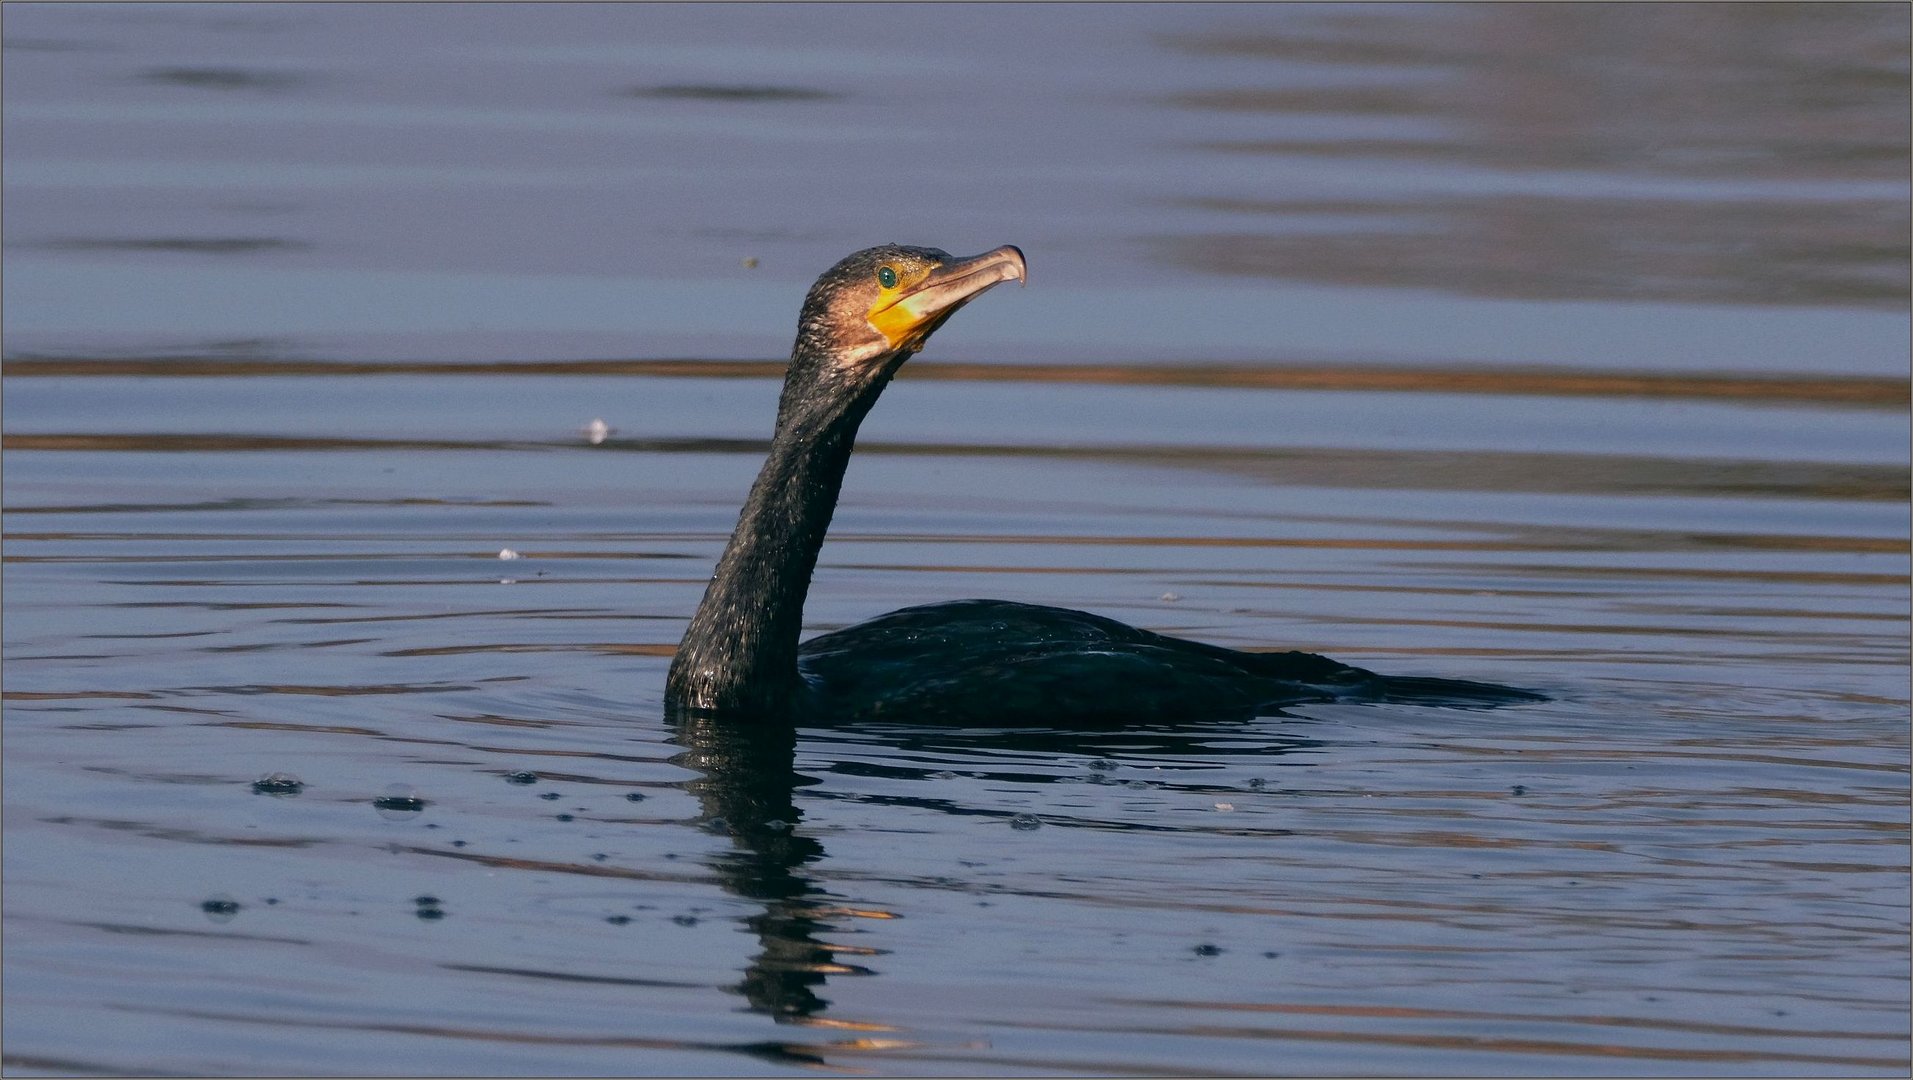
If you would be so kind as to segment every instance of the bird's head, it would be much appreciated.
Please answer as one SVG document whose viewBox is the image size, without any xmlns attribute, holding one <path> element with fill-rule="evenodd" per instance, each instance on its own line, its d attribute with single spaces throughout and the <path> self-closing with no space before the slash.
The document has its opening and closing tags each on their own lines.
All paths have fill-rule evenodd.
<svg viewBox="0 0 1913 1080">
<path fill-rule="evenodd" d="M 930 335 L 961 306 L 1003 280 L 1026 280 L 1026 264 L 1020 249 L 1006 245 L 973 257 L 958 258 L 938 249 L 886 244 L 860 251 L 843 258 L 814 283 L 803 305 L 792 363 L 792 375 L 861 384 L 889 373 L 923 346 Z"/>
</svg>

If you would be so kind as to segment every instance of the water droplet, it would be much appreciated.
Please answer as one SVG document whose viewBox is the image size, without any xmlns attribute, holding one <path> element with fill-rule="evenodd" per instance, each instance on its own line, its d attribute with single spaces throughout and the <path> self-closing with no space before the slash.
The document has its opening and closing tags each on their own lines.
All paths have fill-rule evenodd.
<svg viewBox="0 0 1913 1080">
<path fill-rule="evenodd" d="M 515 785 L 528 785 L 535 784 L 539 778 L 535 772 L 527 771 L 516 771 L 506 774 L 505 778 L 506 782 Z"/>
<path fill-rule="evenodd" d="M 1033 814 L 1021 813 L 1010 818 L 1010 826 L 1014 829 L 1021 831 L 1028 831 L 1040 828 L 1043 823 L 1040 818 Z"/>
<path fill-rule="evenodd" d="M 293 774 L 276 772 L 253 782 L 252 791 L 257 794 L 285 797 L 297 796 L 303 789 L 304 783 Z"/>
</svg>

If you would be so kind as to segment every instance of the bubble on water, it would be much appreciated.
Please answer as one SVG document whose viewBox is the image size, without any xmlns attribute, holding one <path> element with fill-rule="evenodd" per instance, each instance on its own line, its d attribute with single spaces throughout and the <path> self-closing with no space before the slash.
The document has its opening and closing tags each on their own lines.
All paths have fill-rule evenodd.
<svg viewBox="0 0 1913 1080">
<path fill-rule="evenodd" d="M 712 817 L 700 823 L 698 827 L 705 831 L 719 835 L 729 835 L 731 831 L 729 822 L 724 817 Z"/>
<path fill-rule="evenodd" d="M 1094 770 L 1103 771 L 1111 771 L 1115 770 L 1119 767 L 1118 763 L 1113 760 L 1105 758 L 1097 758 L 1091 760 L 1087 763 L 1087 767 Z"/>
<path fill-rule="evenodd" d="M 516 550 L 507 547 L 500 550 L 497 555 L 497 559 L 509 561 L 521 559 L 523 556 Z"/>
<path fill-rule="evenodd" d="M 416 906 L 424 907 L 431 906 L 439 906 L 443 903 L 438 897 L 428 894 L 415 897 L 413 901 Z"/>
<path fill-rule="evenodd" d="M 529 771 L 516 771 L 506 774 L 505 778 L 506 782 L 515 785 L 528 785 L 535 784 L 539 778 L 535 772 Z"/>
<path fill-rule="evenodd" d="M 1183 598 L 1180 595 L 1173 592 L 1166 592 L 1160 595 L 1160 600 L 1166 602 L 1174 602 L 1179 601 Z"/>
<path fill-rule="evenodd" d="M 411 820 L 428 805 L 427 801 L 412 794 L 412 790 L 408 785 L 395 784 L 388 787 L 383 795 L 374 799 L 373 804 L 382 818 L 391 821 L 402 821 Z"/>
<path fill-rule="evenodd" d="M 626 925 L 633 921 L 631 916 L 616 914 L 605 917 L 605 921 L 613 925 Z"/>
<path fill-rule="evenodd" d="M 1267 785 L 1267 780 L 1257 777 L 1247 781 L 1247 786 L 1250 790 L 1257 791 L 1262 791 L 1266 789 Z"/>
<path fill-rule="evenodd" d="M 949 780 L 959 778 L 960 774 L 954 771 L 948 770 L 940 770 L 929 774 L 929 778 L 941 780 Z"/>
<path fill-rule="evenodd" d="M 646 799 L 646 795 L 639 792 L 629 792 L 624 796 L 627 801 L 634 802 L 641 802 Z"/>
<path fill-rule="evenodd" d="M 1222 812 L 1232 812 L 1235 808 L 1233 804 L 1228 802 L 1217 802 L 1213 804 L 1215 810 Z"/>
<path fill-rule="evenodd" d="M 1014 829 L 1021 831 L 1028 831 L 1040 828 L 1043 823 L 1040 818 L 1033 814 L 1027 813 L 1019 813 L 1010 818 L 1010 826 Z"/>
<path fill-rule="evenodd" d="M 1138 779 L 1126 781 L 1125 787 L 1137 790 L 1148 790 L 1153 789 L 1159 785 L 1152 782 Z"/>
<path fill-rule="evenodd" d="M 1206 957 L 1214 957 L 1222 954 L 1223 950 L 1218 946 L 1208 943 L 1196 945 L 1193 949 L 1196 955 Z"/>
<path fill-rule="evenodd" d="M 540 794 L 539 798 L 548 801 L 555 801 L 563 797 L 561 792 L 552 791 Z"/>
<path fill-rule="evenodd" d="M 555 815 L 557 820 L 561 822 L 570 822 L 575 820 L 574 815 L 569 813 L 560 813 Z"/>
<path fill-rule="evenodd" d="M 199 905 L 211 922 L 222 923 L 231 921 L 241 909 L 242 905 L 234 897 L 221 893 L 205 900 Z"/>
<path fill-rule="evenodd" d="M 776 819 L 772 819 L 764 822 L 764 828 L 769 831 L 776 832 L 782 832 L 790 830 L 793 827 L 791 823 Z"/>
<path fill-rule="evenodd" d="M 256 794 L 284 797 L 297 796 L 303 789 L 305 783 L 291 773 L 275 772 L 252 783 L 252 791 Z"/>
<path fill-rule="evenodd" d="M 698 925 L 699 919 L 694 915 L 684 914 L 673 916 L 672 921 L 679 925 L 688 927 Z"/>
<path fill-rule="evenodd" d="M 595 445 L 602 443 L 617 430 L 601 418 L 595 418 L 585 424 L 581 431 L 588 443 Z"/>
</svg>

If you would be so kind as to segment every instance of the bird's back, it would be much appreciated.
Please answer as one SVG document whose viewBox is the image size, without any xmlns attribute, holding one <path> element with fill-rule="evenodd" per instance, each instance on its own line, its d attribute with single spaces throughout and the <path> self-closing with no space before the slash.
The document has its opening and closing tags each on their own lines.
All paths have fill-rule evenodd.
<svg viewBox="0 0 1913 1080">
<path fill-rule="evenodd" d="M 906 608 L 805 641 L 799 648 L 799 665 L 819 710 L 835 720 L 887 718 L 920 722 L 984 725 L 1108 726 L 1175 719 L 1247 716 L 1309 701 L 1402 699 L 1445 704 L 1497 704 L 1538 698 L 1522 690 L 1435 679 L 1396 680 L 1308 653 L 1248 653 L 1157 634 L 1082 611 L 996 600 L 965 600 Z"/>
</svg>

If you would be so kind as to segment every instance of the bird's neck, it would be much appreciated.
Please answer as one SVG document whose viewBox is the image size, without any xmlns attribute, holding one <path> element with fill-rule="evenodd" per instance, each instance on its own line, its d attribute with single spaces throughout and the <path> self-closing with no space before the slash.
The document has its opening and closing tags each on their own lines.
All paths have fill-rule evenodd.
<svg viewBox="0 0 1913 1080">
<path fill-rule="evenodd" d="M 825 411 L 805 410 L 787 389 L 770 452 L 751 489 L 735 529 L 673 661 L 666 690 L 670 704 L 676 708 L 771 715 L 792 714 L 804 689 L 797 667 L 797 649 L 806 594 L 834 510 L 860 422 L 881 389 L 880 383 Z"/>
</svg>

